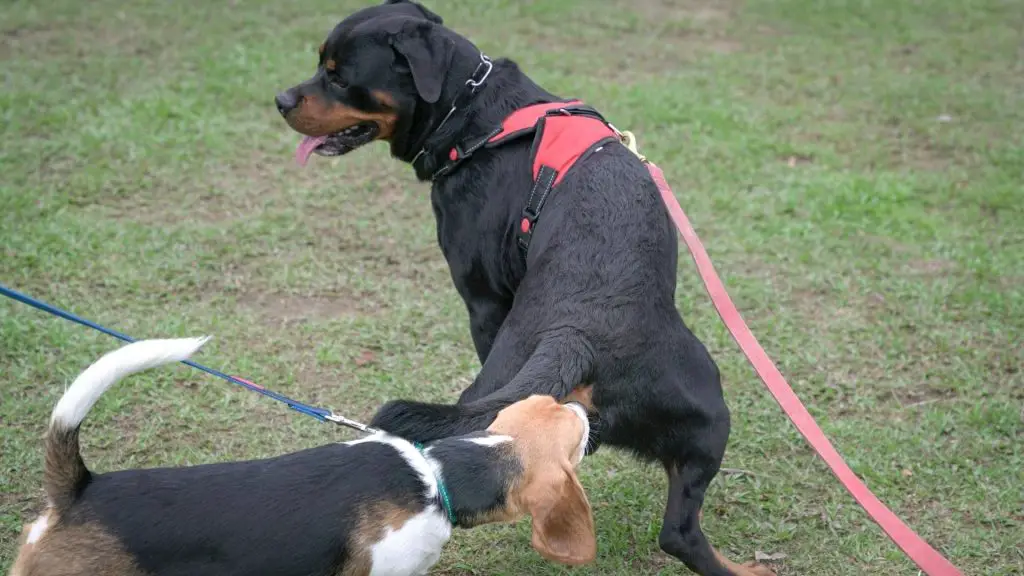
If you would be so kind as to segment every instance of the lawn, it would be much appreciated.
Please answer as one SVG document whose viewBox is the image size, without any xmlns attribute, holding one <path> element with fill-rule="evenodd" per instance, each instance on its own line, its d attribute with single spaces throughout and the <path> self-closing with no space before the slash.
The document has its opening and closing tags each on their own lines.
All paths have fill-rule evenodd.
<svg viewBox="0 0 1024 576">
<path fill-rule="evenodd" d="M 512 56 L 538 81 L 560 95 L 582 97 L 639 137 L 642 151 L 662 166 L 752 329 L 849 463 L 885 503 L 969 575 L 1024 574 L 1024 225 L 1024 4 L 1008 0 L 676 0 L 435 0 L 427 4 L 493 56 Z M 437 245 L 427 188 L 378 144 L 341 159 L 315 159 L 303 170 L 290 157 L 297 139 L 274 110 L 273 94 L 310 74 L 317 46 L 334 22 L 365 3 L 351 0 L 269 1 L 9 0 L 0 4 L 0 131 L 0 281 L 136 337 L 215 335 L 196 360 L 360 419 L 391 397 L 452 401 L 478 368 L 464 311 Z M 703 522 L 712 542 L 736 560 L 753 560 L 756 551 L 786 555 L 774 565 L 782 575 L 918 574 L 915 568 L 840 488 L 767 394 L 715 315 L 687 257 L 680 260 L 678 306 L 721 365 L 734 426 L 723 473 L 711 486 Z M 356 437 L 181 365 L 135 377 L 103 397 L 84 426 L 84 456 L 92 469 L 191 464 L 258 457 Z M 21 524 L 42 507 L 40 447 L 50 409 L 72 377 L 117 341 L 7 300 L 0 302 L 0 572 L 6 573 Z M 605 448 L 581 465 L 581 477 L 595 509 L 599 560 L 580 574 L 633 575 L 689 573 L 656 546 L 666 487 L 661 471 Z M 526 522 L 456 533 L 434 574 L 561 574 L 531 551 Z"/>
</svg>

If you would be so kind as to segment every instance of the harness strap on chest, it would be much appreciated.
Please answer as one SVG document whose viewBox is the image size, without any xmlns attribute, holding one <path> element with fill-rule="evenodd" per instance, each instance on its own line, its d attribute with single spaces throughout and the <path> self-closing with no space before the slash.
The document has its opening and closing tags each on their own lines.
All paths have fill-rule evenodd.
<svg viewBox="0 0 1024 576">
<path fill-rule="evenodd" d="M 458 144 L 450 150 L 448 163 L 434 175 L 434 179 L 445 176 L 480 149 L 496 147 L 533 133 L 533 142 L 531 148 L 532 186 L 516 230 L 517 244 L 525 259 L 537 220 L 549 195 L 576 163 L 610 143 L 619 141 L 619 135 L 596 110 L 576 100 L 531 105 L 514 111 L 498 127 L 483 137 L 470 142 Z"/>
</svg>

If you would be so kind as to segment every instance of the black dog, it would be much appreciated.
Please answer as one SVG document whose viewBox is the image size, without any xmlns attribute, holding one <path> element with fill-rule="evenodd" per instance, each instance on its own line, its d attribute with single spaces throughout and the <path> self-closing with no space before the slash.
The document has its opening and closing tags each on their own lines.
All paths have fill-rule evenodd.
<svg viewBox="0 0 1024 576">
<path fill-rule="evenodd" d="M 525 256 L 517 240 L 524 207 L 532 201 L 531 145 L 529 137 L 495 147 L 479 146 L 511 113 L 533 104 L 563 101 L 532 82 L 511 60 L 488 60 L 470 41 L 442 25 L 442 19 L 415 2 L 392 1 L 357 12 L 337 25 L 322 46 L 315 76 L 277 96 L 277 106 L 291 127 L 304 135 L 297 157 L 340 155 L 379 138 L 388 141 L 393 156 L 412 165 L 420 181 L 433 180 L 431 197 L 441 246 L 456 288 L 467 305 L 473 341 L 483 367 L 455 406 L 393 400 L 378 411 L 372 425 L 422 443 L 487 427 L 501 408 L 537 392 L 564 399 L 577 388 L 591 385 L 592 405 L 600 417 L 593 433 L 604 443 L 629 450 L 641 458 L 661 462 L 669 477 L 669 494 L 659 541 L 661 548 L 703 576 L 771 574 L 765 566 L 741 566 L 725 559 L 710 546 L 699 525 L 705 490 L 720 468 L 730 429 L 730 414 L 723 398 L 718 368 L 701 342 L 688 330 L 674 304 L 678 241 L 656 187 L 641 161 L 620 143 L 605 144 L 575 164 L 548 197 Z"/>
</svg>

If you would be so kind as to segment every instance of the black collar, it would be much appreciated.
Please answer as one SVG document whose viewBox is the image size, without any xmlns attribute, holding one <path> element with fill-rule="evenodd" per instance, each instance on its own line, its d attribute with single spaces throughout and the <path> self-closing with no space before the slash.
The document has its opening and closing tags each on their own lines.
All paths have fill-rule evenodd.
<svg viewBox="0 0 1024 576">
<path fill-rule="evenodd" d="M 471 98 L 476 95 L 493 70 L 493 61 L 481 51 L 480 61 L 473 73 L 453 100 L 452 105 L 447 114 L 426 139 L 428 141 L 432 135 L 437 133 L 457 111 L 465 107 Z M 425 144 L 413 158 L 410 163 L 416 170 L 417 164 L 427 158 L 432 158 L 432 152 Z M 430 173 L 434 170 L 425 169 L 424 171 Z"/>
</svg>

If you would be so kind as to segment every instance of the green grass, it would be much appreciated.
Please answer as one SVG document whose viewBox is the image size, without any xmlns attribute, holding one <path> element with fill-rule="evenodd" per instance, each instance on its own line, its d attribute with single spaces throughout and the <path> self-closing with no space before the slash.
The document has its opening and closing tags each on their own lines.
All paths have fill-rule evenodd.
<svg viewBox="0 0 1024 576">
<path fill-rule="evenodd" d="M 538 81 L 561 95 L 582 97 L 639 136 L 642 150 L 665 170 L 749 324 L 852 467 L 895 512 L 970 575 L 1024 574 L 1024 413 L 1024 51 L 1024 5 L 1007 0 L 754 0 L 730 3 L 707 0 L 438 0 L 428 4 L 492 55 L 513 56 Z M 297 139 L 273 109 L 274 93 L 311 73 L 315 49 L 333 22 L 364 3 L 350 0 L 177 2 L 51 0 L 0 4 L 0 131 L 0 281 L 137 337 L 216 335 L 197 360 L 361 419 L 387 398 L 454 399 L 477 368 L 464 314 L 437 245 L 427 189 L 379 146 L 298 170 L 290 158 Z M 764 390 L 716 317 L 687 258 L 680 265 L 679 307 L 721 365 L 735 425 L 724 465 L 747 473 L 721 475 L 710 489 L 704 524 L 712 542 L 738 561 L 752 560 L 756 550 L 787 555 L 775 567 L 785 575 L 914 574 L 918 573 L 836 483 Z M 84 430 L 84 457 L 95 470 L 187 464 L 264 456 L 354 436 L 180 366 L 135 377 L 101 399 Z M 0 567 L 5 573 L 20 526 L 42 506 L 40 442 L 50 408 L 71 378 L 117 341 L 6 300 L 0 302 Z M 661 472 L 604 449 L 580 468 L 599 528 L 599 561 L 574 574 L 687 574 L 656 547 L 666 487 Z M 526 522 L 457 533 L 435 574 L 555 574 L 569 571 L 544 562 L 530 549 Z"/>
</svg>

